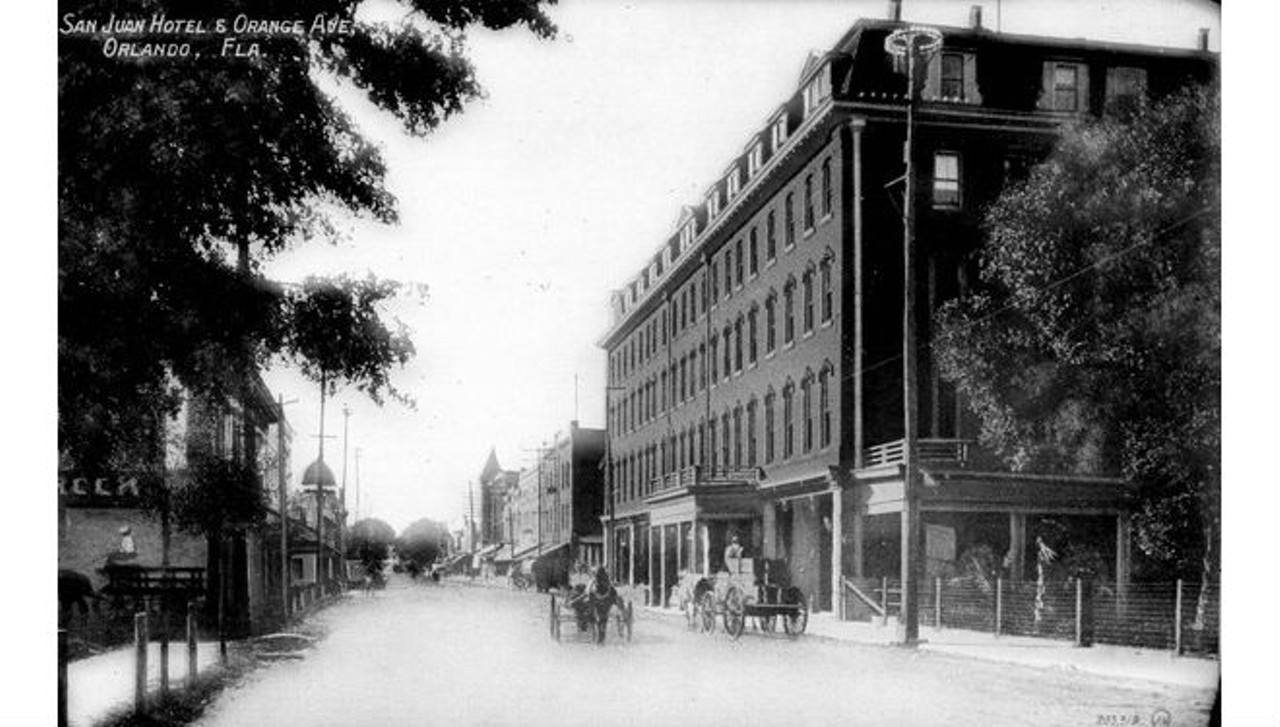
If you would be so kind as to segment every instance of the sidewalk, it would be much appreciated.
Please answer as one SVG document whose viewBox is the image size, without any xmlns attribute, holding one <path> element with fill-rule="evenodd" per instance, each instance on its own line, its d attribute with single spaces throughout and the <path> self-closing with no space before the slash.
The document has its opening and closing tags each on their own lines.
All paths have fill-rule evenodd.
<svg viewBox="0 0 1280 727">
<path fill-rule="evenodd" d="M 1018 665 L 1087 673 L 1111 678 L 1138 679 L 1199 688 L 1213 687 L 1218 683 L 1220 668 L 1219 660 L 1192 657 L 1173 657 L 1170 651 L 1103 645 L 1081 648 L 1068 641 L 1019 636 L 995 636 L 989 633 L 952 629 L 936 629 L 921 626 L 919 650 Z M 895 622 L 883 627 L 874 623 L 838 620 L 830 613 L 811 613 L 805 635 L 845 642 L 897 647 L 900 637 Z M 674 619 L 683 619 L 683 614 L 676 610 L 645 607 L 644 612 Z M 754 627 L 748 618 L 748 632 Z"/>
<path fill-rule="evenodd" d="M 131 645 L 69 663 L 67 667 L 68 697 L 68 720 L 70 727 L 90 727 L 114 711 L 131 706 L 134 698 L 135 658 L 134 647 Z M 169 650 L 169 680 L 171 689 L 181 688 L 188 677 L 186 642 L 171 642 Z M 160 647 L 158 642 L 151 642 L 148 651 L 148 693 L 154 698 L 160 688 Z M 216 667 L 218 655 L 218 641 L 202 641 L 197 644 L 197 668 L 201 674 Z"/>
</svg>

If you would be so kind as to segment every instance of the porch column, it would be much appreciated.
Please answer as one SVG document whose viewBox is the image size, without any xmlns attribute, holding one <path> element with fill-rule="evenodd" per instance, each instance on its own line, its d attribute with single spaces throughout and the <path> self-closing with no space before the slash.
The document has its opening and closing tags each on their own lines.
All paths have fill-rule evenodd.
<svg viewBox="0 0 1280 727">
<path fill-rule="evenodd" d="M 855 506 L 851 512 L 851 535 L 853 540 L 852 559 L 852 571 L 854 578 L 864 578 L 864 547 L 865 515 L 860 508 Z"/>
<path fill-rule="evenodd" d="M 667 604 L 666 571 L 666 560 L 665 556 L 666 546 L 665 530 L 666 526 L 662 525 L 655 528 L 659 542 L 659 565 L 658 596 L 657 601 L 660 607 L 665 608 Z"/>
<path fill-rule="evenodd" d="M 1018 582 L 1025 577 L 1026 525 L 1026 515 L 1022 513 L 1010 513 L 1010 532 L 1009 563 L 1010 577 L 1011 581 Z"/>
<path fill-rule="evenodd" d="M 762 514 L 762 546 L 763 556 L 768 559 L 773 559 L 777 557 L 776 538 L 776 503 L 772 501 L 764 502 Z"/>
<path fill-rule="evenodd" d="M 697 536 L 701 545 L 701 562 L 697 564 L 699 568 L 699 572 L 703 574 L 710 574 L 709 539 L 709 529 L 706 521 L 700 520 L 697 523 Z"/>
<path fill-rule="evenodd" d="M 1131 550 L 1132 528 L 1131 518 L 1129 514 L 1123 513 L 1117 516 L 1116 543 L 1116 563 L 1115 567 L 1117 604 L 1120 609 L 1124 609 L 1126 605 L 1131 565 Z"/>
<path fill-rule="evenodd" d="M 627 536 L 629 541 L 627 570 L 629 586 L 635 587 L 635 556 L 637 545 L 636 533 L 637 529 L 634 523 L 627 528 L 628 534 Z"/>
<path fill-rule="evenodd" d="M 831 519 L 832 556 L 831 554 L 832 610 L 838 618 L 843 617 L 841 605 L 843 601 L 843 588 L 842 584 L 843 572 L 843 492 L 838 482 L 831 493 L 832 500 Z"/>
</svg>

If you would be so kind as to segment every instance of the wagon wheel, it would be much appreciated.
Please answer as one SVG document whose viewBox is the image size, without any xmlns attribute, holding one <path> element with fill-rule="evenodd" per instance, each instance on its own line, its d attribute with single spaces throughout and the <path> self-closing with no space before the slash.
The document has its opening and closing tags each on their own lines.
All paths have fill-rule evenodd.
<svg viewBox="0 0 1280 727">
<path fill-rule="evenodd" d="M 745 624 L 745 597 L 739 588 L 731 586 L 724 597 L 724 626 L 727 633 L 735 640 L 739 638 L 743 632 Z"/>
<path fill-rule="evenodd" d="M 698 601 L 696 608 L 700 622 L 700 630 L 704 633 L 713 633 L 715 629 L 715 603 L 712 591 L 707 590 Z"/>
<path fill-rule="evenodd" d="M 807 626 L 808 616 L 808 608 L 806 599 L 798 589 L 792 589 L 788 603 L 793 606 L 794 610 L 786 614 L 783 619 L 783 625 L 787 634 L 793 638 L 803 634 Z"/>
<path fill-rule="evenodd" d="M 555 596 L 553 594 L 550 599 L 550 634 L 552 639 L 559 642 L 561 638 L 560 615 Z"/>
<path fill-rule="evenodd" d="M 777 626 L 777 620 L 775 615 L 771 614 L 757 617 L 757 623 L 761 632 L 766 633 L 775 633 Z"/>
</svg>

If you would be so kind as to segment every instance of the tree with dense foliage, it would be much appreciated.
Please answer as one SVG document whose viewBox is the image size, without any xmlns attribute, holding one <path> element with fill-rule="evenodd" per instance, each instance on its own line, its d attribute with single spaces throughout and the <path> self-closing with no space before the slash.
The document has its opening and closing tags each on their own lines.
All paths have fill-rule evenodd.
<svg viewBox="0 0 1280 727">
<path fill-rule="evenodd" d="M 401 533 L 394 544 L 402 560 L 412 560 L 420 566 L 428 565 L 447 553 L 450 536 L 447 528 L 444 524 L 429 518 L 422 518 L 408 525 Z"/>
<path fill-rule="evenodd" d="M 466 30 L 474 25 L 498 30 L 520 25 L 545 38 L 555 31 L 538 0 L 401 0 L 394 23 L 364 19 L 358 0 L 296 0 L 266 5 L 239 0 L 209 3 L 184 0 L 78 0 L 59 3 L 59 29 L 87 20 L 168 18 L 198 21 L 208 28 L 237 19 L 301 19 L 309 31 L 252 36 L 258 57 L 220 56 L 219 47 L 230 34 L 115 36 L 115 41 L 190 41 L 200 58 L 107 58 L 108 33 L 62 33 L 58 45 L 59 347 L 59 445 L 65 459 L 80 467 L 131 466 L 154 459 L 159 423 L 175 411 L 182 391 L 234 396 L 250 375 L 272 360 L 289 359 L 326 386 L 354 385 L 376 399 L 396 393 L 386 374 L 414 353 L 404 331 L 382 321 L 381 303 L 399 291 L 398 283 L 368 279 L 311 279 L 299 287 L 276 284 L 260 275 L 261 260 L 297 244 L 338 237 L 330 214 L 341 211 L 391 223 L 397 219 L 395 199 L 384 187 L 385 162 L 316 77 L 327 75 L 352 84 L 414 136 L 423 136 L 482 93 L 466 55 Z M 325 19 L 325 29 L 310 30 L 316 16 Z"/>
<path fill-rule="evenodd" d="M 981 422 L 980 439 L 1016 470 L 1122 474 L 1135 484 L 1134 524 L 1141 569 L 1149 577 L 1216 579 L 1220 525 L 1220 135 L 1218 93 L 1212 88 L 1194 87 L 1152 104 L 1065 131 L 1054 153 L 1023 182 L 1007 189 L 985 214 L 986 245 L 980 263 L 983 291 L 943 306 L 934 353 L 943 375 L 965 395 Z"/>
<path fill-rule="evenodd" d="M 367 571 L 371 569 L 379 569 L 389 554 L 391 545 L 395 542 L 396 534 L 393 528 L 385 522 L 376 518 L 367 518 L 355 522 L 347 533 L 347 558 L 359 560 Z"/>
</svg>

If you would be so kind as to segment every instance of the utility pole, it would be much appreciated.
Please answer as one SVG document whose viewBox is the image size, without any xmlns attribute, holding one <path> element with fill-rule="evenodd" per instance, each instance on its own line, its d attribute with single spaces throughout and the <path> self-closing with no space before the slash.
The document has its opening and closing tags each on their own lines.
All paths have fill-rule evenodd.
<svg viewBox="0 0 1280 727">
<path fill-rule="evenodd" d="M 359 520 L 361 510 L 360 501 L 360 456 L 363 448 L 357 447 L 355 451 L 355 520 Z"/>
<path fill-rule="evenodd" d="M 913 157 L 914 109 L 916 97 L 916 62 L 925 62 L 942 44 L 942 34 L 935 29 L 924 27 L 908 27 L 894 31 L 885 40 L 885 49 L 896 57 L 905 57 L 907 72 L 906 127 L 904 148 L 903 277 L 903 404 L 904 408 L 903 475 L 904 498 L 901 519 L 900 567 L 901 571 L 901 606 L 905 645 L 913 646 L 918 642 L 920 582 L 923 576 L 923 528 L 921 516 L 917 454 L 917 347 L 916 342 L 914 226 L 915 208 L 915 193 Z"/>
<path fill-rule="evenodd" d="M 289 616 L 290 559 L 288 545 L 288 517 L 287 496 L 288 464 L 285 431 L 287 425 L 283 409 L 288 404 L 296 402 L 296 399 L 285 402 L 282 395 L 278 395 L 277 451 L 278 490 L 280 525 L 281 581 L 282 613 L 286 621 Z"/>
<path fill-rule="evenodd" d="M 345 497 L 347 482 L 348 441 L 350 410 L 345 403 L 342 410 L 344 419 L 343 438 L 343 457 L 341 486 L 339 492 L 339 547 L 340 569 L 343 581 L 347 581 L 346 564 L 346 512 Z"/>
</svg>

